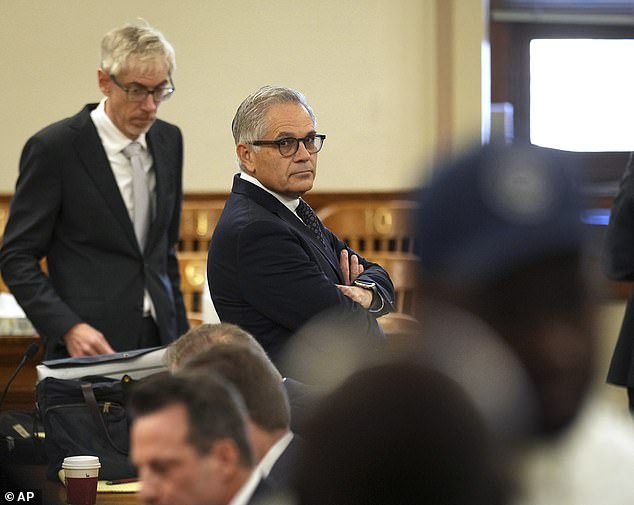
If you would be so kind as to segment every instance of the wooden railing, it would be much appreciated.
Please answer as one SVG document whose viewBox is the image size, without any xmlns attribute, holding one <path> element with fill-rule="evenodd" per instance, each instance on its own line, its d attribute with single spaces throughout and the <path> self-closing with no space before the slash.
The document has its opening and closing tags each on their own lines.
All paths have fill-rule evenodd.
<svg viewBox="0 0 634 505">
<path fill-rule="evenodd" d="M 181 239 L 178 246 L 183 290 L 190 320 L 194 325 L 201 321 L 202 313 L 202 293 L 205 286 L 206 259 L 208 244 L 228 194 L 220 193 L 190 194 L 185 196 L 181 226 Z M 306 199 L 315 210 L 321 214 L 327 225 L 332 206 L 348 207 L 357 209 L 371 201 L 371 208 L 362 211 L 364 226 L 369 227 L 378 234 L 377 239 L 390 239 L 388 231 L 393 228 L 397 220 L 401 222 L 401 213 L 387 212 L 391 201 L 402 201 L 413 200 L 413 195 L 405 192 L 379 193 L 309 193 Z M 34 364 L 41 360 L 42 351 L 19 373 L 2 409 L 31 409 L 34 401 L 35 368 Z M 20 360 L 29 343 L 39 340 L 36 335 L 25 337 L 0 335 L 0 388 L 4 386 L 14 368 Z M 607 282 L 606 297 L 622 301 L 629 296 L 633 283 Z M 10 195 L 0 195 L 0 238 L 6 222 L 10 199 Z M 403 247 L 409 248 L 412 244 L 412 240 L 398 243 Z M 604 207 L 609 207 L 611 201 L 606 200 L 599 203 Z M 361 251 L 372 260 L 373 252 Z M 6 289 L 0 277 L 0 291 Z M 365 248 L 370 244 L 363 244 Z"/>
</svg>

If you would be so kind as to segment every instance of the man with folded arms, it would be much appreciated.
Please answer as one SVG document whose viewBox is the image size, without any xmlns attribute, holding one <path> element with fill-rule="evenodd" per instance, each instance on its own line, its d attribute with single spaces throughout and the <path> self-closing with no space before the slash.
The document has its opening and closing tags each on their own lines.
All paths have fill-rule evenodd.
<svg viewBox="0 0 634 505">
<path fill-rule="evenodd" d="M 265 86 L 246 98 L 237 110 L 232 126 L 240 172 L 234 178 L 233 187 L 211 241 L 208 259 L 208 277 L 211 295 L 221 321 L 236 324 L 254 335 L 278 367 L 283 349 L 290 337 L 308 321 L 327 310 L 351 323 L 356 333 L 364 335 L 366 347 L 381 347 L 383 336 L 376 318 L 392 310 L 394 291 L 390 278 L 383 268 L 366 260 L 349 248 L 319 221 L 314 212 L 302 198 L 314 185 L 318 155 L 326 136 L 317 132 L 315 115 L 301 93 L 289 88 Z"/>
</svg>

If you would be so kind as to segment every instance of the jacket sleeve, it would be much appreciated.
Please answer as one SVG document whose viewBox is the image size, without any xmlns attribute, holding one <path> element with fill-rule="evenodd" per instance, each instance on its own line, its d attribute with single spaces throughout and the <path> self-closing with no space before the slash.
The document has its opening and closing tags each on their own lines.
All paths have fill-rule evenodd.
<svg viewBox="0 0 634 505">
<path fill-rule="evenodd" d="M 363 325 L 368 333 L 374 333 L 382 338 L 382 333 L 373 316 L 359 304 L 346 297 L 315 263 L 297 235 L 291 232 L 285 224 L 270 220 L 254 222 L 243 229 L 239 238 L 237 252 L 240 288 L 247 302 L 267 317 L 292 330 L 297 330 L 307 321 L 328 309 L 338 307 Z"/>
<path fill-rule="evenodd" d="M 48 254 L 62 200 L 62 178 L 59 169 L 59 157 L 40 139 L 33 137 L 25 144 L 20 161 L 20 171 L 15 192 L 12 199 L 9 218 L 5 229 L 2 248 L 0 252 L 0 267 L 3 279 L 28 317 L 40 334 L 61 342 L 63 335 L 73 326 L 81 322 L 79 316 L 62 300 L 41 268 L 39 261 Z"/>
<path fill-rule="evenodd" d="M 378 264 L 369 261 L 348 246 L 333 233 L 326 228 L 327 233 L 329 233 L 332 241 L 337 244 L 336 249 L 339 255 L 344 248 L 348 251 L 349 255 L 356 255 L 363 266 L 364 270 L 362 274 L 358 276 L 357 280 L 365 282 L 373 282 L 376 286 L 377 291 L 383 301 L 381 309 L 377 312 L 371 312 L 375 317 L 379 317 L 395 310 L 393 305 L 395 296 L 393 284 L 386 270 Z"/>
<path fill-rule="evenodd" d="M 619 191 L 614 201 L 605 238 L 603 259 L 604 269 L 609 278 L 616 280 L 634 280 L 634 178 L 632 172 L 634 165 L 634 153 L 630 157 L 621 181 Z"/>
</svg>

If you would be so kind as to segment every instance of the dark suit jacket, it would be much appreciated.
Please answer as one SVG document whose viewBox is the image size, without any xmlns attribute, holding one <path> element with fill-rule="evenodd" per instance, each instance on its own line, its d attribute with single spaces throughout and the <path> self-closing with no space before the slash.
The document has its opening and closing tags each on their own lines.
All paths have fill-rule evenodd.
<svg viewBox="0 0 634 505">
<path fill-rule="evenodd" d="M 619 191 L 614 201 L 604 243 L 604 267 L 607 275 L 611 278 L 617 280 L 634 281 L 634 176 L 632 172 L 634 167 L 634 156 L 631 156 L 623 176 Z M 608 382 L 613 384 L 634 387 L 634 297 L 630 295 L 618 339 L 611 362 L 608 374 Z"/>
<path fill-rule="evenodd" d="M 327 388 L 301 382 L 291 378 L 284 378 L 283 385 L 285 391 L 288 399 L 290 411 L 290 426 L 292 431 L 296 434 L 303 435 L 307 421 L 310 419 L 314 408 L 318 405 L 319 401 L 325 396 L 328 390 Z"/>
<path fill-rule="evenodd" d="M 282 452 L 275 463 L 266 479 L 267 482 L 273 490 L 278 491 L 289 490 L 292 483 L 293 473 L 294 472 L 304 444 L 303 440 L 295 434 L 286 449 Z"/>
<path fill-rule="evenodd" d="M 374 315 L 341 293 L 335 284 L 343 284 L 339 263 L 339 253 L 346 245 L 324 226 L 323 231 L 329 245 L 327 251 L 308 228 L 285 206 L 269 193 L 236 175 L 231 193 L 212 237 L 208 258 L 208 279 L 213 302 L 221 320 L 239 325 L 251 333 L 258 339 L 273 361 L 279 364 L 280 352 L 290 336 L 312 318 L 327 309 L 337 306 L 344 308 L 359 330 L 368 335 L 369 340 L 376 343 L 384 339 Z M 373 281 L 386 302 L 382 314 L 392 309 L 394 294 L 392 282 L 383 268 L 360 257 L 365 270 L 358 280 Z"/>
<path fill-rule="evenodd" d="M 156 206 L 144 253 L 140 251 L 128 213 L 90 114 L 97 104 L 87 105 L 79 114 L 46 127 L 29 139 L 22 152 L 19 175 L 0 254 L 0 264 L 4 280 L 46 343 L 46 358 L 67 356 L 62 336 L 74 325 L 84 321 L 101 331 L 116 351 L 133 349 L 142 324 L 143 289 L 147 288 L 155 306 L 161 341 L 166 344 L 179 336 L 188 326 L 182 297 L 175 248 L 178 236 L 182 195 L 182 135 L 176 126 L 157 120 L 147 133 L 147 141 L 153 157 L 156 177 Z M 48 277 L 40 270 L 39 259 L 47 257 Z"/>
<path fill-rule="evenodd" d="M 276 499 L 275 491 L 267 481 L 266 479 L 260 479 L 259 483 L 248 500 L 246 505 L 271 505 L 280 503 Z"/>
</svg>

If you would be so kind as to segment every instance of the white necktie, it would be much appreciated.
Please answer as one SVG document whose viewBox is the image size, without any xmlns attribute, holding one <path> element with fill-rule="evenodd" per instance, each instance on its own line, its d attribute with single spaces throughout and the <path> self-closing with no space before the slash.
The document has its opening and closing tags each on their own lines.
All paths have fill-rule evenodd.
<svg viewBox="0 0 634 505">
<path fill-rule="evenodd" d="M 133 220 L 136 237 L 142 252 L 144 248 L 148 232 L 150 216 L 150 195 L 146 173 L 143 169 L 143 165 L 141 155 L 143 147 L 137 142 L 133 142 L 123 149 L 123 153 L 130 161 L 132 168 L 133 196 L 134 219 Z"/>
</svg>

